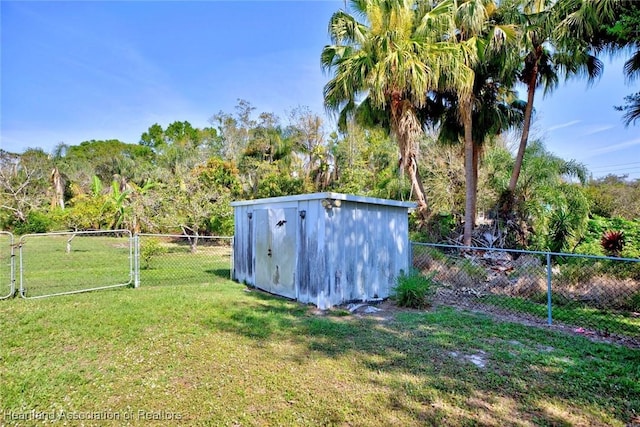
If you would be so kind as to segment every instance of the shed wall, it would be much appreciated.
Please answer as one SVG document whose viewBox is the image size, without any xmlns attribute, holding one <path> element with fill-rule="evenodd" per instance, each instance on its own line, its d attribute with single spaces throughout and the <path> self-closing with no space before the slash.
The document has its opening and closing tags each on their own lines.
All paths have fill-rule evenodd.
<svg viewBox="0 0 640 427">
<path fill-rule="evenodd" d="M 305 303 L 312 303 L 323 309 L 349 301 L 360 300 L 364 301 L 388 297 L 396 277 L 402 270 L 407 271 L 409 264 L 408 220 L 406 207 L 343 201 L 340 205 L 327 210 L 319 199 L 275 202 L 272 198 L 268 203 L 235 206 L 234 279 L 269 291 L 267 284 L 256 283 L 256 248 L 255 211 L 261 209 L 271 209 L 296 208 L 296 262 L 295 277 L 296 299 Z"/>
<path fill-rule="evenodd" d="M 348 202 L 327 212 L 327 220 L 325 224 L 325 270 L 320 274 L 325 274 L 325 299 L 331 306 L 353 300 L 372 300 L 388 297 L 394 284 L 395 278 L 401 270 L 407 271 L 409 261 L 408 244 L 408 221 L 406 208 L 391 207 Z"/>
</svg>

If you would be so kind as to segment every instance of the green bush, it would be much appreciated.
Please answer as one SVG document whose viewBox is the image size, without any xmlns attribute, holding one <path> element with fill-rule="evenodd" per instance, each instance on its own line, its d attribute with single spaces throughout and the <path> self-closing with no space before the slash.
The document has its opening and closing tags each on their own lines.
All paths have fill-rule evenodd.
<svg viewBox="0 0 640 427">
<path fill-rule="evenodd" d="M 30 234 L 35 233 L 45 233 L 51 230 L 52 223 L 51 219 L 44 213 L 36 211 L 30 211 L 27 216 L 26 221 L 17 223 L 15 224 L 14 233 L 18 235 Z"/>
<path fill-rule="evenodd" d="M 423 308 L 431 305 L 431 300 L 435 292 L 436 283 L 433 279 L 435 272 L 428 275 L 421 274 L 418 270 L 412 269 L 408 275 L 403 272 L 396 278 L 396 286 L 392 289 L 393 296 L 399 306 L 414 308 Z"/>
<path fill-rule="evenodd" d="M 606 255 L 600 243 L 603 235 L 607 230 L 618 230 L 624 232 L 626 244 L 618 256 L 629 258 L 636 258 L 640 257 L 640 220 L 631 221 L 621 218 L 616 217 L 612 218 L 605 218 L 595 215 L 588 221 L 587 229 L 580 243 L 573 252 L 577 253 L 595 255 Z"/>
<path fill-rule="evenodd" d="M 150 238 L 152 239 L 145 239 L 140 249 L 140 254 L 143 261 L 142 269 L 147 269 L 151 268 L 151 262 L 154 257 L 167 253 L 168 249 L 160 244 L 160 242 L 156 239 Z"/>
</svg>

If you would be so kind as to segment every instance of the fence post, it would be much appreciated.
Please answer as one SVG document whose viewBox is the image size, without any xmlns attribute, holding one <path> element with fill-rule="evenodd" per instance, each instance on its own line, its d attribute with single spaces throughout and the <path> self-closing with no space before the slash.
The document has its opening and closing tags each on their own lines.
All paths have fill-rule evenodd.
<svg viewBox="0 0 640 427">
<path fill-rule="evenodd" d="M 22 298 L 26 298 L 26 291 L 24 287 L 23 276 L 24 276 L 23 272 L 23 249 L 22 251 L 23 243 L 23 236 L 21 236 L 18 244 L 19 260 L 19 293 Z"/>
<path fill-rule="evenodd" d="M 10 262 L 10 283 L 11 281 L 10 290 L 11 292 L 9 296 L 14 297 L 16 293 L 16 275 L 15 258 L 16 258 L 14 242 L 13 234 L 11 234 L 11 239 Z"/>
<path fill-rule="evenodd" d="M 552 276 L 551 253 L 548 252 L 546 255 L 547 261 L 547 289 L 548 321 L 548 325 L 552 325 L 552 286 L 551 282 Z"/>
<path fill-rule="evenodd" d="M 231 237 L 231 246 L 230 267 L 230 280 L 234 280 L 234 276 L 235 250 L 235 237 Z"/>
<path fill-rule="evenodd" d="M 139 260 L 140 256 L 139 239 L 139 235 L 136 233 L 134 236 L 134 288 L 138 288 L 140 285 L 140 264 Z"/>
<path fill-rule="evenodd" d="M 15 295 L 16 286 L 15 275 L 15 259 L 14 238 L 13 234 L 9 232 L 0 231 L 0 236 L 7 236 L 9 243 L 8 245 L 9 249 L 9 262 L 7 266 L 9 267 L 9 289 L 8 294 L 0 294 L 0 300 L 4 299 L 11 298 Z M 4 286 L 7 284 L 4 281 L 4 276 L 2 276 L 2 284 L 1 282 L 2 289 L 0 292 L 4 292 Z M 4 254 L 5 248 L 3 239 L 3 245 L 0 249 Z M 4 272 L 4 264 L 0 268 Z"/>
</svg>

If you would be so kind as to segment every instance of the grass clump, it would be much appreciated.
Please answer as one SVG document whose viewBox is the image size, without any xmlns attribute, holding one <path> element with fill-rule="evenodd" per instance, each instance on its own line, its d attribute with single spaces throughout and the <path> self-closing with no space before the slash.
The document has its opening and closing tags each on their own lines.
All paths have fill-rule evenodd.
<svg viewBox="0 0 640 427">
<path fill-rule="evenodd" d="M 424 276 L 419 270 L 413 269 L 407 274 L 403 272 L 396 278 L 396 285 L 393 289 L 393 296 L 399 306 L 413 308 L 424 308 L 430 306 L 435 292 L 435 287 L 436 283 L 433 279 L 436 273 L 434 272 Z"/>
</svg>

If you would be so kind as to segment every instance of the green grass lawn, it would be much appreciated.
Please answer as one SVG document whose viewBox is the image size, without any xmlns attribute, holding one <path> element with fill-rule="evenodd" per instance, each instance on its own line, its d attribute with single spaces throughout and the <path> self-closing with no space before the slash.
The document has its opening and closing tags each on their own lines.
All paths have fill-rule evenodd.
<svg viewBox="0 0 640 427">
<path fill-rule="evenodd" d="M 578 326 L 583 325 L 606 334 L 613 334 L 636 339 L 640 338 L 640 317 L 635 313 L 619 311 L 615 312 L 597 309 L 578 304 L 572 305 L 552 304 L 552 322 Z M 527 313 L 543 319 L 548 317 L 548 309 L 546 304 L 538 303 L 521 298 L 491 295 L 480 298 L 478 305 L 482 302 L 493 306 L 505 308 L 513 312 Z"/>
<path fill-rule="evenodd" d="M 227 239 L 222 242 L 201 239 L 196 252 L 192 253 L 187 241 L 176 241 L 176 239 L 141 236 L 141 247 L 151 241 L 156 241 L 162 252 L 151 257 L 147 260 L 141 255 L 140 283 L 141 287 L 154 286 L 159 286 L 196 283 L 208 283 L 219 278 L 230 278 L 231 258 L 231 248 Z"/>
<path fill-rule="evenodd" d="M 37 420 L 15 420 L 10 417 L 64 416 L 68 425 L 222 425 L 265 426 L 269 425 L 406 426 L 441 425 L 586 425 L 619 426 L 640 421 L 640 350 L 601 343 L 544 329 L 497 322 L 485 316 L 443 308 L 428 312 L 388 310 L 366 317 L 348 315 L 341 309 L 319 316 L 313 308 L 262 294 L 212 273 L 206 283 L 118 289 L 44 299 L 0 301 L 0 413 L 4 418 L 0 424 L 37 425 Z M 120 420 L 71 420 L 75 417 L 120 417 Z"/>
</svg>

